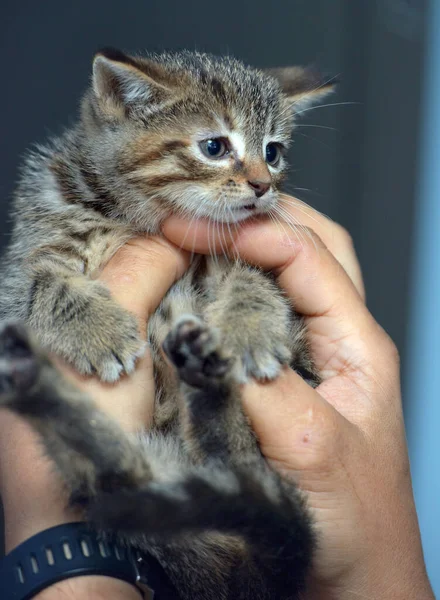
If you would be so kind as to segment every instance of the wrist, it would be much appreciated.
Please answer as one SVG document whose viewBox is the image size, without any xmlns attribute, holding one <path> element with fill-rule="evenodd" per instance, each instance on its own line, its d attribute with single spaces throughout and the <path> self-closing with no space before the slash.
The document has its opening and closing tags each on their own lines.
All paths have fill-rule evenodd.
<svg viewBox="0 0 440 600">
<path fill-rule="evenodd" d="M 3 502 L 5 527 L 5 549 L 7 553 L 23 542 L 39 532 L 59 524 L 82 520 L 81 515 L 67 507 L 67 500 L 63 484 L 50 462 L 43 454 L 42 447 L 36 435 L 29 426 L 16 416 L 6 411 L 2 411 L 0 433 L 0 488 Z"/>
<path fill-rule="evenodd" d="M 159 563 L 152 558 L 117 541 L 109 538 L 104 539 L 85 522 L 58 525 L 38 533 L 15 548 L 0 561 L 0 578 L 2 589 L 7 598 L 51 600 L 58 598 L 72 599 L 77 598 L 130 598 L 151 597 L 152 586 L 160 588 L 164 573 Z"/>
<path fill-rule="evenodd" d="M 95 575 L 91 576 L 81 576 L 68 579 L 58 582 L 47 588 L 35 596 L 35 600 L 107 600 L 110 598 L 113 600 L 139 600 L 140 597 L 139 592 L 134 586 L 121 580 L 103 576 Z"/>
<path fill-rule="evenodd" d="M 367 590 L 365 587 L 357 585 L 351 588 L 345 587 L 341 587 L 313 586 L 313 588 L 308 590 L 305 600 L 353 600 L 354 597 L 365 598 L 373 598 L 376 600 L 436 600 L 428 579 L 427 577 L 423 580 L 411 582 L 410 587 L 404 587 L 401 582 L 396 582 L 395 586 L 390 582 L 384 581 L 377 586 L 369 584 Z"/>
<path fill-rule="evenodd" d="M 380 566 L 375 568 L 359 563 L 359 567 L 354 568 L 343 576 L 332 582 L 320 582 L 315 579 L 311 580 L 307 588 L 308 591 L 305 600 L 352 600 L 354 596 L 361 598 L 373 598 L 377 600 L 435 600 L 423 561 L 412 563 L 411 567 L 393 565 L 390 561 L 384 561 Z"/>
</svg>

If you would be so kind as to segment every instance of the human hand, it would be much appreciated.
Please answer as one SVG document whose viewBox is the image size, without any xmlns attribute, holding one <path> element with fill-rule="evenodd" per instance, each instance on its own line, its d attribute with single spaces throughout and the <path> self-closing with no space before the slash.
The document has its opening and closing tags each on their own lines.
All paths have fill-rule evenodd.
<svg viewBox="0 0 440 600">
<path fill-rule="evenodd" d="M 433 595 L 426 575 L 412 491 L 401 403 L 398 356 L 395 346 L 366 308 L 359 266 L 349 237 L 341 227 L 286 198 L 286 207 L 292 218 L 314 230 L 296 232 L 274 223 L 247 223 L 232 237 L 217 236 L 204 224 L 171 219 L 164 225 L 165 236 L 195 252 L 208 252 L 212 247 L 226 246 L 229 252 L 275 272 L 280 285 L 290 297 L 296 309 L 306 317 L 312 353 L 323 380 L 319 387 L 313 391 L 294 371 L 287 370 L 276 380 L 265 384 L 253 383 L 244 387 L 244 404 L 265 456 L 284 476 L 294 478 L 305 492 L 316 523 L 319 544 L 307 598 L 315 600 L 363 598 L 376 599 L 432 599 Z"/>
<path fill-rule="evenodd" d="M 2 411 L 0 422 L 0 493 L 3 499 L 5 518 L 5 540 L 6 552 L 38 532 L 61 523 L 81 520 L 82 516 L 66 508 L 66 499 L 62 483 L 48 460 L 44 457 L 38 437 L 28 424 L 10 412 Z M 153 312 L 172 283 L 182 275 L 188 263 L 188 255 L 161 238 L 149 239 L 133 239 L 117 253 L 106 266 L 99 277 L 109 288 L 113 296 L 120 304 L 138 317 L 140 332 L 145 336 L 148 317 Z M 151 356 L 147 351 L 132 376 L 122 378 L 114 385 L 105 384 L 96 379 L 82 377 L 58 361 L 59 368 L 77 385 L 90 395 L 101 408 L 127 430 L 132 431 L 142 428 L 151 420 L 154 398 L 154 385 Z M 54 600 L 58 598 L 92 598 L 137 599 L 139 594 L 133 586 L 116 579 L 95 576 L 77 577 L 60 582 L 44 590 L 37 596 L 38 600 Z"/>
<path fill-rule="evenodd" d="M 394 347 L 362 305 L 363 289 L 358 265 L 344 231 L 310 209 L 294 208 L 289 202 L 288 210 L 306 226 L 313 227 L 339 262 L 315 239 L 316 246 L 302 234 L 299 239 L 270 224 L 247 224 L 228 237 L 220 236 L 232 253 L 237 249 L 244 258 L 277 272 L 280 283 L 292 297 L 298 309 L 308 315 L 312 346 L 319 367 L 328 362 L 323 372 L 324 382 L 317 391 L 310 390 L 294 373 L 287 371 L 275 382 L 264 385 L 253 384 L 244 389 L 244 402 L 265 454 L 287 476 L 294 476 L 309 496 L 309 504 L 316 520 L 320 541 L 309 598 L 410 598 L 414 588 L 416 598 L 432 598 L 424 569 L 408 471 Z M 175 278 L 183 272 L 186 256 L 164 242 L 166 256 L 170 251 L 169 278 L 160 276 L 154 287 L 145 265 L 132 263 L 129 252 L 142 253 L 136 242 L 112 276 L 113 260 L 102 274 L 110 288 L 114 285 L 120 302 L 144 320 L 155 304 L 144 300 L 159 289 L 157 303 Z M 152 412 L 144 398 L 153 394 L 151 364 L 147 355 L 135 375 L 112 387 L 69 374 L 93 396 L 99 405 L 130 431 L 148 420 Z M 170 219 L 164 226 L 166 237 L 189 250 L 208 252 L 207 229 L 202 222 L 190 226 L 182 221 Z M 42 471 L 34 461 L 35 455 L 29 462 L 40 484 Z M 211 247 L 220 247 L 220 237 L 211 232 Z M 23 475 L 23 456 L 22 452 L 15 463 Z M 358 288 L 358 295 L 340 265 L 344 268 Z M 44 486 L 43 501 L 47 500 L 48 488 Z M 46 508 L 45 516 L 58 512 Z M 29 496 L 35 506 L 34 489 Z M 382 507 L 383 513 L 377 516 L 377 507 Z M 124 264 L 129 266 L 127 281 Z M 322 303 L 315 314 L 317 300 Z M 35 520 L 41 525 L 44 515 Z"/>
<path fill-rule="evenodd" d="M 139 237 L 131 240 L 115 254 L 100 274 L 99 280 L 107 286 L 113 298 L 124 308 L 136 316 L 141 335 L 145 340 L 148 320 L 159 304 L 167 291 L 175 281 L 181 277 L 189 264 L 189 255 L 164 239 L 157 237 L 148 239 Z M 133 374 L 123 377 L 115 384 L 107 384 L 98 379 L 79 375 L 74 369 L 58 361 L 58 366 L 70 380 L 90 395 L 101 409 L 114 419 L 126 430 L 134 431 L 148 427 L 151 422 L 154 405 L 154 382 L 153 367 L 149 348 L 139 361 Z"/>
</svg>

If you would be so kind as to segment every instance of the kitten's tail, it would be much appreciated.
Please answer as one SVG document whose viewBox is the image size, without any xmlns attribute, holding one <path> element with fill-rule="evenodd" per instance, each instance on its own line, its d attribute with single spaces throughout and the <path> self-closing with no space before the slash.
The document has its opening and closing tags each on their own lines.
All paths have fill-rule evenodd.
<svg viewBox="0 0 440 600">
<path fill-rule="evenodd" d="M 185 533 L 213 531 L 242 537 L 247 543 L 249 554 L 263 580 L 270 581 L 274 598 L 286 598 L 286 590 L 300 590 L 310 564 L 316 538 L 302 496 L 291 486 L 286 486 L 274 473 L 264 466 L 264 472 L 251 473 L 243 469 L 226 469 L 197 472 L 178 483 L 170 484 L 154 482 L 139 492 L 118 492 L 96 498 L 96 510 L 91 506 L 90 519 L 100 527 L 126 534 L 143 532 L 147 535 L 162 536 L 174 536 Z"/>
</svg>

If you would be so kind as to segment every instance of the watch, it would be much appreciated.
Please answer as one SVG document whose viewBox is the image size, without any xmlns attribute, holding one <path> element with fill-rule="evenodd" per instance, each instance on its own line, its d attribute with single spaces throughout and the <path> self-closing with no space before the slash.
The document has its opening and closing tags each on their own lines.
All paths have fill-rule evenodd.
<svg viewBox="0 0 440 600">
<path fill-rule="evenodd" d="M 75 522 L 56 526 L 38 533 L 21 544 L 0 560 L 0 587 L 2 600 L 28 600 L 44 589 L 57 582 L 72 577 L 88 575 L 103 575 L 126 581 L 137 587 L 143 600 L 178 600 L 180 597 L 157 559 L 151 555 L 100 537 L 87 523 Z"/>
</svg>

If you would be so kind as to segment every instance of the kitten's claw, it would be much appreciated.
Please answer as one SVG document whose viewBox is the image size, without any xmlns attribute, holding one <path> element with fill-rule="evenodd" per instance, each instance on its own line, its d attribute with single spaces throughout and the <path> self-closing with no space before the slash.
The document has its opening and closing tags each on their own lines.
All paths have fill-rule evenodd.
<svg viewBox="0 0 440 600">
<path fill-rule="evenodd" d="M 182 380 L 194 387 L 203 387 L 215 379 L 222 378 L 228 374 L 232 365 L 232 361 L 222 355 L 220 348 L 220 339 L 217 330 L 210 328 L 194 316 L 183 316 L 176 324 L 166 338 L 163 346 L 165 352 L 177 369 Z"/>
<path fill-rule="evenodd" d="M 146 343 L 141 340 L 138 334 L 137 321 L 132 315 L 112 303 L 112 301 L 91 307 L 88 317 L 90 327 L 88 335 L 84 332 L 75 340 L 75 331 L 64 342 L 64 346 L 58 350 L 82 373 L 86 375 L 97 374 L 102 381 L 112 383 L 118 380 L 124 373 L 129 374 L 134 371 L 137 359 L 145 353 Z M 93 319 L 92 307 L 100 318 Z"/>
<path fill-rule="evenodd" d="M 39 371 L 38 357 L 34 351 L 26 329 L 22 324 L 15 322 L 8 322 L 0 325 L 0 394 L 16 391 L 23 391 L 30 388 L 36 381 Z"/>
<path fill-rule="evenodd" d="M 237 381 L 241 383 L 246 383 L 250 378 L 254 378 L 258 380 L 273 380 L 278 376 L 283 366 L 289 364 L 292 354 L 291 349 L 280 341 L 277 345 L 276 342 L 271 348 L 266 347 L 262 344 L 251 349 L 247 349 L 242 355 L 240 360 L 236 362 L 235 373 Z M 266 341 L 267 346 L 269 346 L 267 339 Z"/>
<path fill-rule="evenodd" d="M 112 383 L 118 380 L 123 373 L 129 374 L 134 370 L 136 362 L 145 352 L 146 344 L 139 336 L 137 320 L 134 316 L 122 308 L 111 298 L 108 289 L 94 281 L 83 288 L 76 289 L 73 285 L 63 297 L 58 300 L 56 330 L 53 321 L 46 321 L 43 327 L 41 317 L 31 324 L 41 345 L 63 358 L 75 367 L 82 375 L 96 375 L 103 381 Z M 64 317 L 67 313 L 69 318 Z"/>
</svg>

